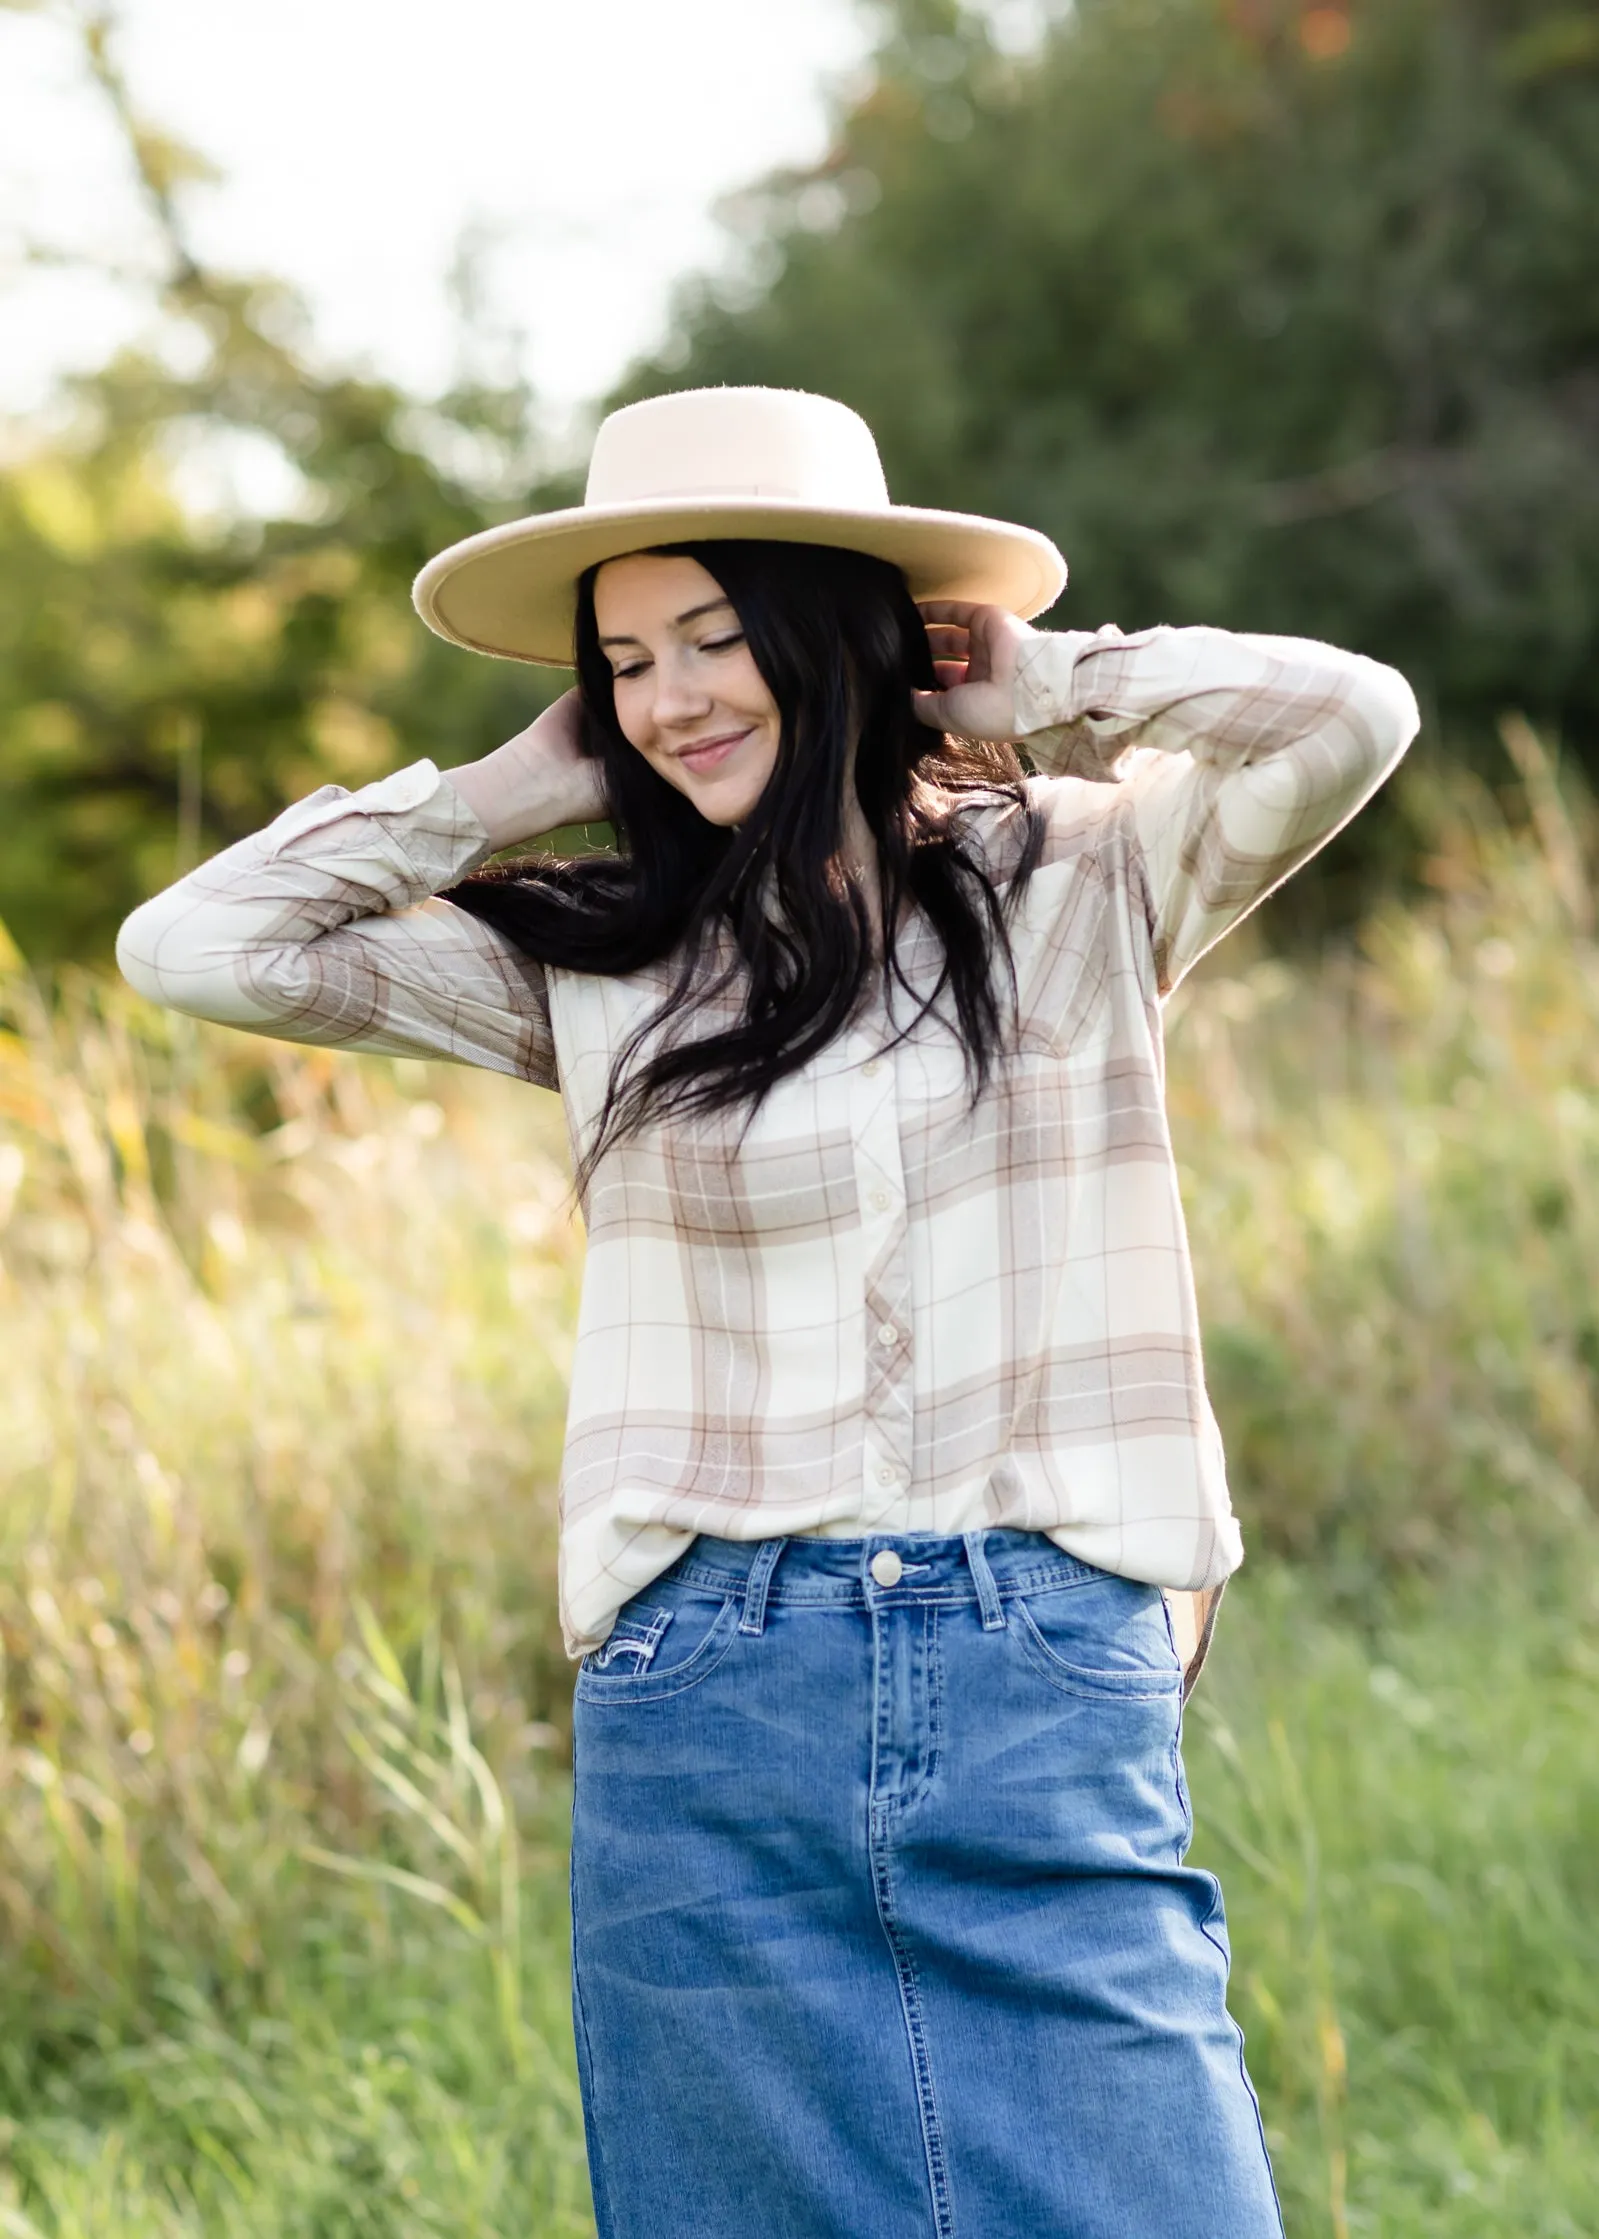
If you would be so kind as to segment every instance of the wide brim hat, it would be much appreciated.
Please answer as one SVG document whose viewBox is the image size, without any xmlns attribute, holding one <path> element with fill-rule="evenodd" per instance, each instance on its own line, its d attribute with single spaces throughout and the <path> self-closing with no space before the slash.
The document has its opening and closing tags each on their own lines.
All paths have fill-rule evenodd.
<svg viewBox="0 0 1599 2239">
<path fill-rule="evenodd" d="M 979 516 L 892 504 L 872 432 L 858 415 L 836 400 L 784 389 L 727 387 L 681 391 L 622 408 L 600 423 L 582 505 L 509 522 L 456 543 L 427 563 L 413 585 L 415 607 L 432 631 L 456 644 L 493 656 L 554 666 L 572 665 L 577 586 L 585 571 L 601 562 L 662 545 L 718 539 L 756 539 L 839 547 L 883 559 L 902 569 L 914 599 L 993 603 L 1027 620 L 1052 604 L 1066 584 L 1066 564 L 1052 541 L 1035 529 Z"/>
</svg>

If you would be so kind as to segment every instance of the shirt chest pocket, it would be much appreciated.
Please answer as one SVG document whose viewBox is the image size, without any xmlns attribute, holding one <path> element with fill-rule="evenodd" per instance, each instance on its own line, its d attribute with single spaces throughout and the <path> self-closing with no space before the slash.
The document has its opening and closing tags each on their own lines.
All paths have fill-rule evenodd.
<svg viewBox="0 0 1599 2239">
<path fill-rule="evenodd" d="M 1092 856 L 1040 870 L 1024 901 L 1012 934 L 1017 980 L 1022 1052 L 1051 1055 L 1064 1062 L 1070 1075 L 1092 1066 L 1108 1046 L 1112 1031 L 1112 914 L 1106 879 Z"/>
</svg>

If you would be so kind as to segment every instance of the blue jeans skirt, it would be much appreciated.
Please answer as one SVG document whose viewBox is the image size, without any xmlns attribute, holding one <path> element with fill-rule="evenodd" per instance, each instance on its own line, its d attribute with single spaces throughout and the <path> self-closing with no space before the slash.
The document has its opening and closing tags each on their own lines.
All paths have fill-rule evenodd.
<svg viewBox="0 0 1599 2239">
<path fill-rule="evenodd" d="M 1032 1533 L 993 1531 L 960 1537 L 736 1542 L 704 1537 L 627 1607 L 576 1681 L 573 1882 L 575 2028 L 600 2239 L 1281 2239 L 1282 2227 L 1240 2034 L 1224 2004 L 1229 1952 L 1218 1884 L 1182 1862 L 1192 1828 L 1179 1751 L 1181 1674 L 1160 1591 L 1089 1567 Z"/>
</svg>

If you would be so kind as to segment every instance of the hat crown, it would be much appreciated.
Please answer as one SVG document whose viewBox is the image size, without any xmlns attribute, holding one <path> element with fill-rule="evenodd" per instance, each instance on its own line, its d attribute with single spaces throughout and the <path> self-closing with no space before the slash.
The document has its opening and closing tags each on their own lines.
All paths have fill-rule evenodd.
<svg viewBox="0 0 1599 2239">
<path fill-rule="evenodd" d="M 873 435 L 862 417 L 835 400 L 799 391 L 759 387 L 727 387 L 680 391 L 621 408 L 602 421 L 593 448 L 585 498 L 588 508 L 718 498 L 754 498 L 853 511 L 886 509 L 891 501 Z"/>
</svg>

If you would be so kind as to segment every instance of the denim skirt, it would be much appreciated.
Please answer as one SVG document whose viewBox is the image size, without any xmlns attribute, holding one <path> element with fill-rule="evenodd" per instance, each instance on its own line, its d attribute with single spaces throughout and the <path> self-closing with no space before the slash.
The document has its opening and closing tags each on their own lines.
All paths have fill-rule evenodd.
<svg viewBox="0 0 1599 2239">
<path fill-rule="evenodd" d="M 1077 1562 L 1040 1535 L 998 1530 L 964 1536 L 740 1542 L 704 1537 L 631 1603 L 576 1680 L 573 1886 L 575 2031 L 600 2239 L 1281 2239 L 1282 2227 L 1240 2034 L 1225 2006 L 1228 1948 L 1218 1884 L 1182 1863 L 1192 1828 L 1179 1751 L 1181 1673 L 1160 1591 Z"/>
</svg>

